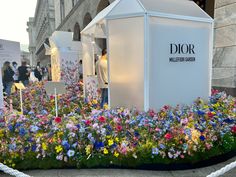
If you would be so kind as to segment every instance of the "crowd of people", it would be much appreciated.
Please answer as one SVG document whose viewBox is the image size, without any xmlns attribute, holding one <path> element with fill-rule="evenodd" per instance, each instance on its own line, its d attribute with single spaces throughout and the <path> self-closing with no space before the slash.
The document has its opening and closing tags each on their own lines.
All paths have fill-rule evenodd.
<svg viewBox="0 0 236 177">
<path fill-rule="evenodd" d="M 5 95 L 10 96 L 12 91 L 13 85 L 14 83 L 18 83 L 21 82 L 26 88 L 29 84 L 29 82 L 35 82 L 45 80 L 51 80 L 51 66 L 49 65 L 46 67 L 40 67 L 40 62 L 38 62 L 36 67 L 30 67 L 24 60 L 19 68 L 16 62 L 12 62 L 12 65 L 9 61 L 5 61 L 2 68 L 2 75 L 3 91 L 7 94 Z"/>
</svg>

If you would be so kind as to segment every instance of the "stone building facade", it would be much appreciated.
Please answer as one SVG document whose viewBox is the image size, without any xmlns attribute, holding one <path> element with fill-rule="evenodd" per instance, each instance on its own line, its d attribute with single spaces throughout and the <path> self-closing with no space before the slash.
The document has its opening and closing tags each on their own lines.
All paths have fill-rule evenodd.
<svg viewBox="0 0 236 177">
<path fill-rule="evenodd" d="M 213 84 L 217 89 L 226 91 L 232 95 L 236 96 L 236 0 L 216 0 L 215 7 L 215 48 L 213 64 Z"/>
<path fill-rule="evenodd" d="M 34 65 L 38 62 L 40 62 L 42 66 L 46 65 L 46 64 L 50 63 L 50 56 L 46 56 L 45 53 L 44 43 L 49 44 L 49 43 L 48 39 L 55 30 L 55 15 L 54 4 L 54 0 L 37 0 L 36 10 L 35 11 L 35 15 L 32 19 L 32 16 L 27 23 L 28 27 L 27 29 L 29 36 L 29 50 L 32 63 L 30 64 Z"/>
</svg>

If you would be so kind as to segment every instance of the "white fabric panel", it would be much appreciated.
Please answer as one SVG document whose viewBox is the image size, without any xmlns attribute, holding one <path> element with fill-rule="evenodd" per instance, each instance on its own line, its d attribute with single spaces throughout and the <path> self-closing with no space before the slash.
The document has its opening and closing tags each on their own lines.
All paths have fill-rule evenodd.
<svg viewBox="0 0 236 177">
<path fill-rule="evenodd" d="M 91 37 L 86 35 L 82 35 L 82 40 L 83 56 L 83 75 L 84 83 L 86 83 L 86 81 L 87 77 L 96 74 L 94 73 L 95 69 L 94 60 L 93 53 L 94 55 L 94 50 Z"/>
<path fill-rule="evenodd" d="M 139 0 L 143 5 L 147 12 L 154 12 L 170 14 L 177 15 L 181 15 L 194 17 L 198 17 L 202 18 L 211 19 L 199 6 L 192 1 L 188 0 Z"/>
<path fill-rule="evenodd" d="M 134 14 L 139 13 L 144 13 L 145 11 L 144 9 L 140 4 L 138 0 L 121 0 L 111 11 L 108 15 L 108 17 L 120 15 Z"/>
<path fill-rule="evenodd" d="M 135 107 L 139 109 L 143 110 L 144 105 L 144 59 L 143 61 L 144 53 L 144 17 L 137 17 L 135 18 L 131 18 L 112 20 L 108 20 L 109 29 L 108 30 L 109 60 L 108 59 L 109 66 L 110 84 L 109 82 L 110 90 L 110 106 L 113 107 L 122 106 L 130 108 Z"/>
<path fill-rule="evenodd" d="M 154 17 L 150 17 L 150 44 L 149 42 L 150 50 L 150 98 L 149 96 L 150 104 L 150 108 L 158 109 L 167 104 L 174 106 L 177 104 L 191 104 L 196 98 L 200 97 L 206 100 L 208 99 L 211 81 L 210 76 L 210 64 L 211 59 L 209 57 L 211 42 L 211 23 L 203 23 L 160 18 Z M 194 54 L 192 53 L 182 54 L 174 53 L 176 49 L 174 47 L 172 55 L 170 45 L 173 44 L 194 44 Z M 195 57 L 195 61 L 189 62 L 170 62 L 170 57 Z"/>
</svg>

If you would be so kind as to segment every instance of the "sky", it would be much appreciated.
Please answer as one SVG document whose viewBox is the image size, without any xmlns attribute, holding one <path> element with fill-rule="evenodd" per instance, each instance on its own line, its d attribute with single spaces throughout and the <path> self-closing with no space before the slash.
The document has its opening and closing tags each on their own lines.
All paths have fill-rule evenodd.
<svg viewBox="0 0 236 177">
<path fill-rule="evenodd" d="M 34 17 L 35 8 L 36 6 L 37 0 L 0 0 L 0 39 L 2 39 L 21 42 L 19 43 L 24 44 L 29 44 L 28 33 L 26 30 L 27 28 L 27 22 L 29 18 L 30 17 Z"/>
</svg>

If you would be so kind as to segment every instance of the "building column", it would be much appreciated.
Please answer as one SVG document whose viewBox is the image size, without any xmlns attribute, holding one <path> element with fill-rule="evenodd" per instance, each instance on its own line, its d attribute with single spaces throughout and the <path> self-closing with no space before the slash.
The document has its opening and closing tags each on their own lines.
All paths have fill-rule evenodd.
<svg viewBox="0 0 236 177">
<path fill-rule="evenodd" d="M 226 91 L 230 95 L 236 96 L 236 0 L 215 0 L 215 25 L 214 48 L 213 71 L 213 78 L 212 83 L 213 87 L 222 91 Z"/>
</svg>

